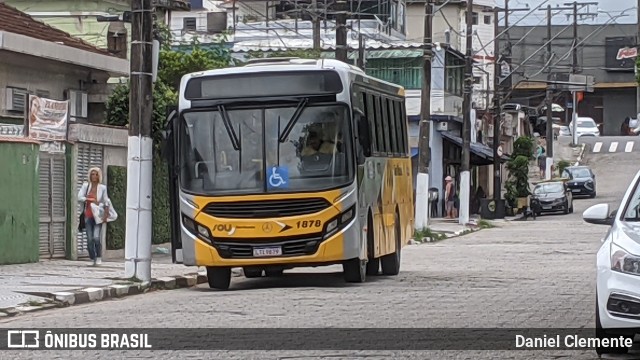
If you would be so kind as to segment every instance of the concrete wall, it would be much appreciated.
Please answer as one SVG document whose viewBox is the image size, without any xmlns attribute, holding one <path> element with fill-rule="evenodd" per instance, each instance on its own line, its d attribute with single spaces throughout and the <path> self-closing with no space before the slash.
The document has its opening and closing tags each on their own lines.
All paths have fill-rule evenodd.
<svg viewBox="0 0 640 360">
<path fill-rule="evenodd" d="M 635 117 L 636 111 L 636 93 L 635 89 L 629 89 L 627 90 L 609 90 L 603 93 L 602 97 L 603 107 L 603 122 L 604 124 L 603 135 L 619 135 L 622 123 L 626 116 Z"/>
<path fill-rule="evenodd" d="M 39 261 L 39 244 L 38 240 L 39 218 L 39 179 L 38 175 L 39 145 L 26 142 L 0 142 L 0 167 L 3 171 L 0 175 L 0 227 L 0 264 L 11 264 L 35 262 Z"/>
</svg>

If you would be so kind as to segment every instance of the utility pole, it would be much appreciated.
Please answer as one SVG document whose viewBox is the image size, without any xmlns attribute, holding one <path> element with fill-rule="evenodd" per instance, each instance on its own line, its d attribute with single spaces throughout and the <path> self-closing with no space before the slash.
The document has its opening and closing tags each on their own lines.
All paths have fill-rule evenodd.
<svg viewBox="0 0 640 360">
<path fill-rule="evenodd" d="M 463 141 L 460 181 L 460 202 L 459 223 L 463 225 L 469 223 L 470 191 L 471 187 L 470 176 L 470 163 L 471 121 L 476 119 L 471 119 L 471 111 L 473 80 L 473 49 L 472 45 L 473 23 L 473 0 L 467 0 L 466 21 L 466 49 L 465 64 L 463 110 L 462 143 Z"/>
<path fill-rule="evenodd" d="M 321 40 L 320 33 L 321 31 L 319 13 L 318 9 L 317 0 L 312 0 L 312 12 L 311 19 L 312 23 L 313 43 L 313 50 L 321 50 L 321 44 L 320 46 Z"/>
<path fill-rule="evenodd" d="M 576 74 L 578 71 L 578 63 L 577 44 L 579 43 L 578 32 L 578 15 L 582 16 L 597 15 L 589 13 L 578 14 L 578 5 L 582 7 L 599 4 L 596 2 L 590 2 L 578 3 L 576 0 L 571 3 L 566 3 L 563 5 L 572 5 L 573 17 L 573 32 L 572 55 L 572 74 Z M 572 138 L 572 144 L 577 147 L 578 143 L 578 138 L 576 133 L 577 127 L 577 118 L 578 114 L 577 107 L 578 107 L 577 100 L 577 95 L 576 91 L 572 91 L 572 126 L 571 130 Z"/>
<path fill-rule="evenodd" d="M 358 56 L 357 65 L 360 69 L 365 70 L 365 41 L 363 33 L 359 33 L 358 38 L 359 42 L 358 51 Z"/>
<path fill-rule="evenodd" d="M 545 177 L 548 181 L 552 178 L 551 169 L 553 162 L 554 151 L 553 150 L 553 127 L 552 114 L 553 94 L 551 84 L 549 81 L 546 90 L 546 151 Z M 549 64 L 552 57 L 552 45 L 551 41 L 552 37 L 552 16 L 551 5 L 547 5 L 547 60 Z M 551 81 L 551 68 L 549 68 L 547 72 L 547 80 Z"/>
<path fill-rule="evenodd" d="M 337 9 L 336 22 L 336 49 L 335 53 L 336 59 L 346 63 L 348 63 L 347 31 L 347 27 L 346 23 L 347 19 L 347 5 L 345 0 L 339 0 L 336 5 Z"/>
<path fill-rule="evenodd" d="M 429 168 L 431 160 L 430 139 L 431 86 L 432 42 L 433 0 L 425 0 L 425 7 L 424 28 L 423 39 L 423 73 L 421 97 L 421 119 L 419 127 L 419 147 L 418 170 L 416 185 L 416 211 L 415 228 L 418 230 L 428 227 L 430 214 L 429 191 Z"/>
<path fill-rule="evenodd" d="M 125 252 L 125 273 L 127 278 L 134 277 L 143 281 L 150 281 L 151 275 L 152 199 L 152 122 L 153 106 L 152 87 L 153 67 L 152 63 L 153 33 L 153 11 L 150 0 L 132 0 L 132 30 L 130 76 L 130 120 L 128 146 L 126 231 Z"/>
<path fill-rule="evenodd" d="M 498 35 L 499 33 L 499 15 L 500 9 L 496 7 L 493 9 L 494 15 L 494 32 L 495 36 L 494 43 L 494 104 L 495 110 L 493 124 L 493 169 L 494 173 L 493 190 L 493 196 L 495 205 L 494 218 L 498 213 L 497 208 L 501 205 L 501 194 L 502 190 L 501 181 L 501 166 L 499 149 L 501 144 L 500 137 L 501 109 L 501 101 L 502 93 L 500 83 L 501 66 L 499 61 L 500 59 L 500 48 Z"/>
</svg>

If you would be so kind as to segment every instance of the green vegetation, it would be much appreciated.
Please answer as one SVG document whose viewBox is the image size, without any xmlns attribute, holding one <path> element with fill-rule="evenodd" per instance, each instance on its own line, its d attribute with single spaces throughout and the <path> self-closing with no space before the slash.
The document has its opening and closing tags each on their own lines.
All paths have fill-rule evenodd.
<svg viewBox="0 0 640 360">
<path fill-rule="evenodd" d="M 127 176 L 127 171 L 126 167 L 114 166 L 107 166 L 107 184 L 109 191 L 109 196 L 115 209 L 118 209 L 118 218 L 107 226 L 106 247 L 107 250 L 118 250 L 124 248 L 126 232 L 126 198 Z"/>
<path fill-rule="evenodd" d="M 557 165 L 558 171 L 558 175 L 561 176 L 562 176 L 563 171 L 568 167 L 571 166 L 570 162 L 566 160 L 560 160 Z"/>
</svg>

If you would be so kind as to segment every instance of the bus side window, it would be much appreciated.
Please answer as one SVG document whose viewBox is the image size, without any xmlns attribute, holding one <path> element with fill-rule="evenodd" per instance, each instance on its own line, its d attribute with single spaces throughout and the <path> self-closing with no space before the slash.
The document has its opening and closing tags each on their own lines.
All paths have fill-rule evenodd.
<svg viewBox="0 0 640 360">
<path fill-rule="evenodd" d="M 357 160 L 358 164 L 364 164 L 365 158 L 371 156 L 371 144 L 369 124 L 368 120 L 362 112 L 356 111 L 354 114 L 354 119 L 356 120 L 358 135 L 358 143 Z"/>
</svg>

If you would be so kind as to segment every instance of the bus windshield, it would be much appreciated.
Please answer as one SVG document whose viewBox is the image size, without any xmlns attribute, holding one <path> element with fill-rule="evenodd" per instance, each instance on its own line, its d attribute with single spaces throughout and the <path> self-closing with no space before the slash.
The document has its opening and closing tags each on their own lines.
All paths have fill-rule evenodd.
<svg viewBox="0 0 640 360">
<path fill-rule="evenodd" d="M 353 177 L 349 119 L 346 105 L 268 107 L 244 109 L 210 109 L 183 113 L 181 126 L 180 155 L 181 162 L 180 183 L 182 189 L 191 193 L 207 195 L 219 194 L 315 191 L 337 187 L 348 183 Z M 298 107 L 302 112 L 294 116 Z M 289 123 L 290 130 L 285 131 Z"/>
</svg>

